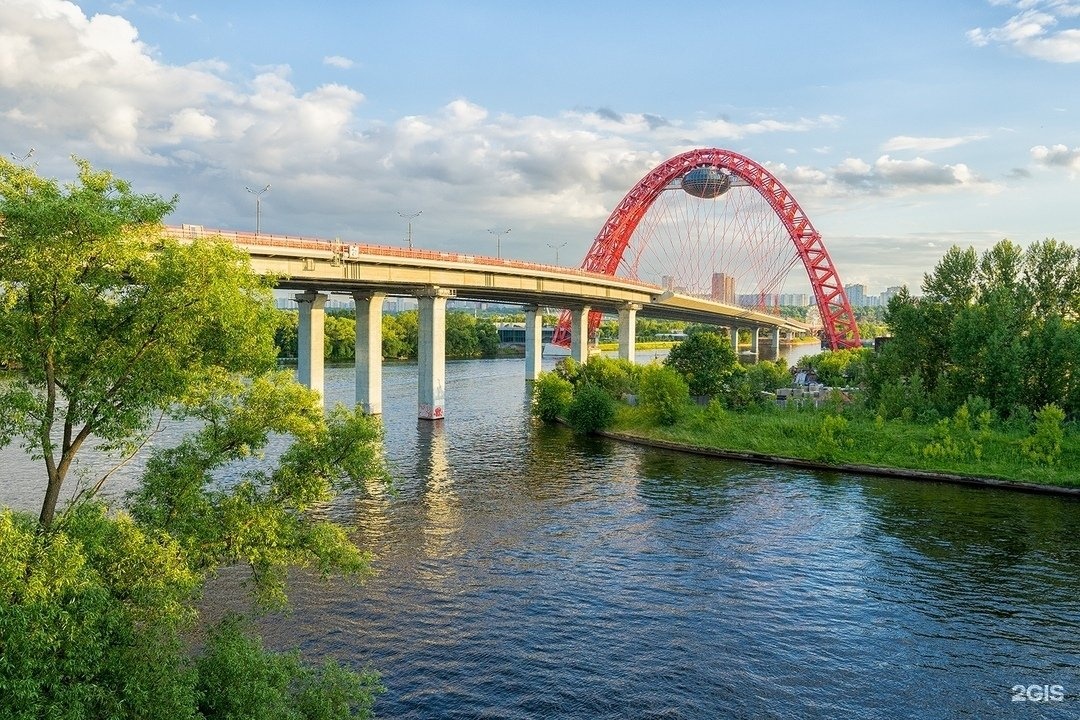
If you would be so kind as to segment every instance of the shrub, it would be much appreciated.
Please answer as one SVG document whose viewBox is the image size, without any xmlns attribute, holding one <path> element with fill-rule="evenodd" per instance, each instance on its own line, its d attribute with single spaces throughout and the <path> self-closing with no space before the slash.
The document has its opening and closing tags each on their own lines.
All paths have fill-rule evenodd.
<svg viewBox="0 0 1080 720">
<path fill-rule="evenodd" d="M 591 434 L 610 426 L 614 421 L 616 409 L 615 400 L 603 388 L 591 383 L 586 383 L 576 390 L 572 400 L 566 410 L 566 420 L 576 434 Z"/>
<path fill-rule="evenodd" d="M 584 365 L 580 366 L 580 378 L 575 384 L 591 383 L 597 385 L 616 398 L 633 391 L 641 371 L 639 366 L 622 359 L 608 358 L 598 355 L 590 358 Z"/>
<path fill-rule="evenodd" d="M 534 384 L 532 396 L 532 413 L 544 422 L 553 422 L 559 417 L 564 415 L 573 398 L 574 392 L 573 386 L 570 382 L 554 372 L 541 374 Z"/>
<path fill-rule="evenodd" d="M 265 650 L 257 637 L 245 631 L 241 618 L 232 614 L 211 632 L 204 654 L 197 660 L 199 708 L 207 720 L 239 718 L 256 718 L 272 720 L 340 720 L 370 717 L 375 694 L 381 691 L 377 675 L 371 672 L 357 673 L 348 670 L 331 660 L 318 669 L 303 665 L 297 653 L 275 653 Z"/>
<path fill-rule="evenodd" d="M 682 417 L 690 399 L 688 386 L 685 380 L 673 369 L 658 365 L 648 365 L 642 368 L 639 384 L 639 403 L 660 425 L 673 425 Z"/>
<path fill-rule="evenodd" d="M 1064 438 L 1063 423 L 1065 418 L 1064 411 L 1056 405 L 1050 404 L 1045 406 L 1035 414 L 1035 420 L 1033 434 L 1029 437 L 1024 439 L 1022 447 L 1025 456 L 1037 464 L 1052 465 L 1057 463 L 1061 454 L 1061 444 Z"/>
<path fill-rule="evenodd" d="M 728 340 L 713 332 L 699 332 L 692 335 L 672 348 L 664 362 L 665 365 L 674 369 L 684 377 L 689 387 L 690 394 L 695 396 L 716 395 L 722 392 L 725 384 L 738 365 L 736 355 Z"/>
</svg>

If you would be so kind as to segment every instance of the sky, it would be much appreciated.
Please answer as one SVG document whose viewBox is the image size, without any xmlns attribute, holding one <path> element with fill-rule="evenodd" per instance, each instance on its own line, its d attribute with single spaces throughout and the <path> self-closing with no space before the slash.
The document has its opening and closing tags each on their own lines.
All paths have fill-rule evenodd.
<svg viewBox="0 0 1080 720">
<path fill-rule="evenodd" d="M 74 177 L 73 154 L 130 181 L 136 191 L 180 198 L 167 223 L 251 231 L 257 221 L 254 191 L 270 185 L 259 201 L 261 232 L 404 246 L 410 214 L 414 247 L 494 255 L 497 235 L 502 257 L 578 265 L 612 209 L 645 174 L 671 156 L 696 148 L 724 148 L 748 156 L 781 179 L 820 233 L 844 284 L 863 283 L 871 294 L 899 284 L 915 288 L 952 244 L 984 250 L 1005 237 L 1023 245 L 1049 237 L 1080 245 L 1080 0 L 827 0 L 620 2 L 463 0 L 192 2 L 0 0 L 0 151 L 64 182 Z M 786 291 L 804 291 L 805 275 L 788 280 Z"/>
</svg>

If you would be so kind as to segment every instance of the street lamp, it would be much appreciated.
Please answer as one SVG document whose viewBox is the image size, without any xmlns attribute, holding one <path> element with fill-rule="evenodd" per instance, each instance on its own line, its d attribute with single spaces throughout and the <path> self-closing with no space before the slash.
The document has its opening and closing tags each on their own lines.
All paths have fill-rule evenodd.
<svg viewBox="0 0 1080 720">
<path fill-rule="evenodd" d="M 564 242 L 557 245 L 549 243 L 547 245 L 555 250 L 555 265 L 558 266 L 559 264 L 559 250 L 568 243 Z"/>
<path fill-rule="evenodd" d="M 21 157 L 16 155 L 14 152 L 10 153 L 11 157 L 17 162 L 24 162 L 28 159 L 34 154 L 35 150 L 32 146 L 27 153 Z"/>
<path fill-rule="evenodd" d="M 489 229 L 488 232 L 495 236 L 497 241 L 497 258 L 501 258 L 501 240 L 504 235 L 508 234 L 512 230 L 509 228 L 503 231 L 498 231 L 493 229 Z"/>
<path fill-rule="evenodd" d="M 265 187 L 257 191 L 253 190 L 249 187 L 245 187 L 246 191 L 256 196 L 256 237 L 258 237 L 260 233 L 261 201 L 261 196 L 272 188 L 269 182 Z"/>
<path fill-rule="evenodd" d="M 408 250 L 413 250 L 412 240 L 411 221 L 422 214 L 423 210 L 419 210 L 414 213 L 406 213 L 398 210 L 398 215 L 408 221 L 408 236 L 407 234 Z"/>
</svg>

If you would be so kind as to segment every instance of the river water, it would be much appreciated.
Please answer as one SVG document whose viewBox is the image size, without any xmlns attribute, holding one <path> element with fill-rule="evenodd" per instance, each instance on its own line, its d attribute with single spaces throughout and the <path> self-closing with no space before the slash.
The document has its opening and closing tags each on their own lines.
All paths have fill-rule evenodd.
<svg viewBox="0 0 1080 720">
<path fill-rule="evenodd" d="M 333 656 L 350 665 L 376 668 L 388 689 L 375 706 L 380 718 L 1072 718 L 1080 714 L 1080 504 L 1062 498 L 787 469 L 710 459 L 574 436 L 563 428 L 539 426 L 528 417 L 522 360 L 448 363 L 445 421 L 417 421 L 415 364 L 384 368 L 385 452 L 395 479 L 392 490 L 376 485 L 342 500 L 332 511 L 375 556 L 377 575 L 359 587 L 298 577 L 293 587 L 294 613 L 263 622 L 269 645 L 300 648 L 309 659 Z M 327 397 L 351 403 L 352 368 L 328 368 Z M 4 482 L 3 504 L 32 505 L 17 484 Z M 0 478 L 18 468 L 10 449 L 0 455 Z"/>
</svg>

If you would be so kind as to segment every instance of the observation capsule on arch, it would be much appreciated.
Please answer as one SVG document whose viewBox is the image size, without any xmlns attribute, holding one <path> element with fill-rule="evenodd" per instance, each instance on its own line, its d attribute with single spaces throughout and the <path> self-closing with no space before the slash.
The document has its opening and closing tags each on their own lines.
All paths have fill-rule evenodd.
<svg viewBox="0 0 1080 720">
<path fill-rule="evenodd" d="M 723 172 L 717 166 L 699 166 L 685 173 L 681 179 L 681 188 L 689 194 L 700 198 L 709 199 L 718 197 L 729 190 L 732 183 L 730 175 Z"/>
</svg>

